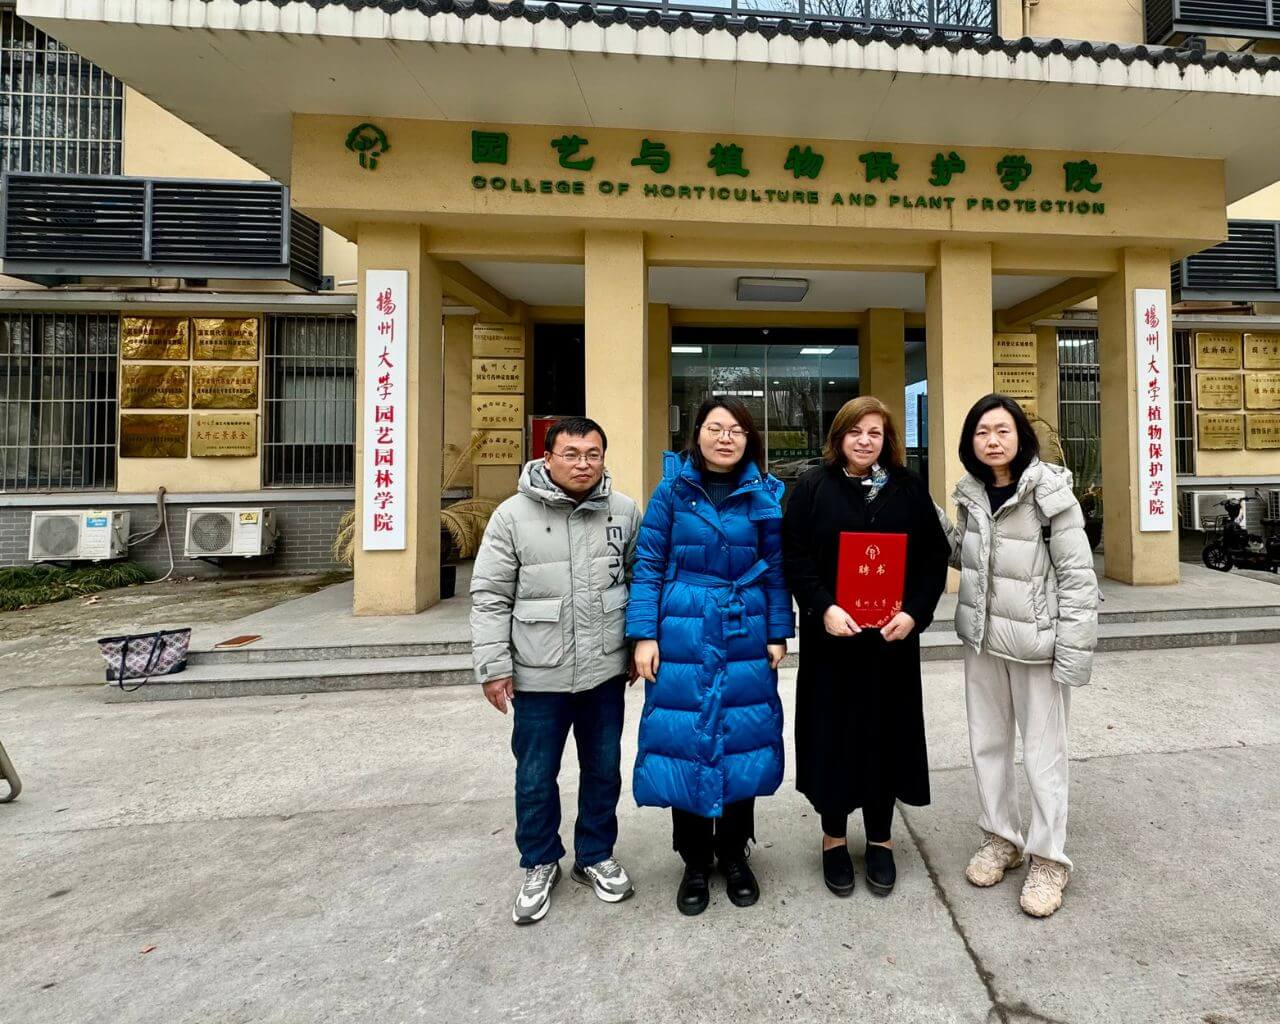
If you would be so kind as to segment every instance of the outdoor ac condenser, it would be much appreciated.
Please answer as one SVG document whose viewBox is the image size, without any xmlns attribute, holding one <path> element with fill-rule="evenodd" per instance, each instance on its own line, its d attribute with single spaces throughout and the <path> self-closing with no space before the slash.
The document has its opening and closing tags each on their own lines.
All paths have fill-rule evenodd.
<svg viewBox="0 0 1280 1024">
<path fill-rule="evenodd" d="M 272 554 L 276 546 L 278 534 L 273 509 L 260 507 L 204 507 L 187 510 L 184 551 L 187 558 L 252 557 Z"/>
<path fill-rule="evenodd" d="M 125 510 L 50 510 L 32 512 L 29 542 L 29 559 L 34 562 L 59 561 L 105 561 L 125 556 L 128 550 L 130 522 L 130 512 Z"/>
<path fill-rule="evenodd" d="M 1215 527 L 1219 516 L 1226 513 L 1218 504 L 1228 498 L 1245 498 L 1245 492 L 1237 490 L 1185 490 L 1182 494 L 1183 503 L 1182 514 L 1183 525 L 1185 529 L 1202 532 Z"/>
</svg>

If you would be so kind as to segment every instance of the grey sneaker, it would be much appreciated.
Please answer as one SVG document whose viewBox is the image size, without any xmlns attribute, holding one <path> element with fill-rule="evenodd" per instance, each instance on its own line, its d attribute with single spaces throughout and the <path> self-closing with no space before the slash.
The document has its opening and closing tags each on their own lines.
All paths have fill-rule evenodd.
<svg viewBox="0 0 1280 1024">
<path fill-rule="evenodd" d="M 524 882 L 518 893 L 513 907 L 512 916 L 513 922 L 518 925 L 532 924 L 540 920 L 545 916 L 551 905 L 551 892 L 560 879 L 561 873 L 558 862 L 527 868 Z"/>
<path fill-rule="evenodd" d="M 574 880 L 593 888 L 597 897 L 603 901 L 611 903 L 621 902 L 633 894 L 634 888 L 623 866 L 615 858 L 611 857 L 596 864 L 584 867 L 575 864 L 571 874 Z"/>
</svg>

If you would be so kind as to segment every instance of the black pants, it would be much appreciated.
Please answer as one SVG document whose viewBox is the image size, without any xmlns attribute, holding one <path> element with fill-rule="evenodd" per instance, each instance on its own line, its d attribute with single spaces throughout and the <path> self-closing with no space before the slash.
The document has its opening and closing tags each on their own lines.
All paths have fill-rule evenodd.
<svg viewBox="0 0 1280 1024">
<path fill-rule="evenodd" d="M 887 799 L 880 799 L 862 808 L 866 841 L 876 843 L 882 843 L 890 840 L 892 823 L 895 806 L 895 799 L 891 797 Z M 823 813 L 821 819 L 823 833 L 832 838 L 844 838 L 847 834 L 847 815 Z"/>
<path fill-rule="evenodd" d="M 743 859 L 747 841 L 754 838 L 754 798 L 726 804 L 721 818 L 705 817 L 675 808 L 672 809 L 673 829 L 673 847 L 688 866 L 709 867 L 715 858 L 721 861 Z"/>
</svg>

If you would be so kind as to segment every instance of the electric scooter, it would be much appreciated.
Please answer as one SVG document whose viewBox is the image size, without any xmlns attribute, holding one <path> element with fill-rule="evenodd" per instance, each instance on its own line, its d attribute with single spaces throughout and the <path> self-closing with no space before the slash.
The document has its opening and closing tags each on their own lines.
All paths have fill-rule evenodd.
<svg viewBox="0 0 1280 1024">
<path fill-rule="evenodd" d="M 1280 571 L 1280 521 L 1268 518 L 1262 519 L 1264 535 L 1249 534 L 1245 522 L 1244 508 L 1246 502 L 1264 502 L 1263 498 L 1255 492 L 1255 497 L 1229 498 L 1216 504 L 1224 509 L 1224 514 L 1218 516 L 1215 529 L 1208 534 L 1202 553 L 1202 562 L 1206 567 L 1222 572 L 1229 572 L 1234 567 L 1274 572 Z"/>
</svg>

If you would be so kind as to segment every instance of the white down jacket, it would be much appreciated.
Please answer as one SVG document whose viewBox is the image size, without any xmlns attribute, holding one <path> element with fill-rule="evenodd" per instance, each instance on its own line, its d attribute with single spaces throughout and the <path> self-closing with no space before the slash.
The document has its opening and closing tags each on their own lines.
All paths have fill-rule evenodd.
<svg viewBox="0 0 1280 1024">
<path fill-rule="evenodd" d="M 1098 587 L 1081 508 L 1073 493 L 1069 470 L 1034 460 L 1022 474 L 1015 495 L 992 516 L 984 483 L 967 473 L 954 490 L 957 519 L 952 535 L 952 565 L 961 571 L 955 626 L 959 638 L 973 650 L 1027 664 L 1052 664 L 1052 679 L 1061 684 L 1076 686 L 1088 683 L 1097 634 Z"/>
</svg>

